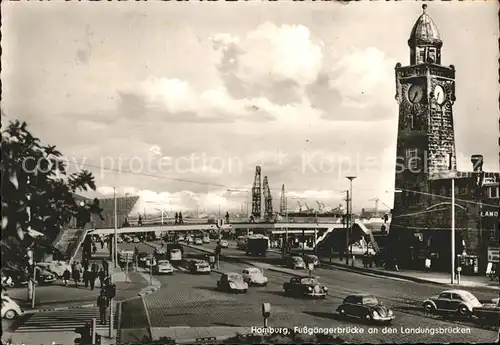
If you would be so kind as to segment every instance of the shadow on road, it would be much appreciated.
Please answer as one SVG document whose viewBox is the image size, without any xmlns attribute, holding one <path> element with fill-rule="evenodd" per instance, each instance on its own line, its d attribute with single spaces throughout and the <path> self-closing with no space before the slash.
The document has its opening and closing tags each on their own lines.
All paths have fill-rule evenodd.
<svg viewBox="0 0 500 345">
<path fill-rule="evenodd" d="M 194 286 L 196 287 L 193 287 L 193 289 L 203 290 L 207 291 L 218 292 L 222 292 L 215 287 L 198 286 Z"/>
<path fill-rule="evenodd" d="M 210 324 L 214 326 L 225 327 L 241 327 L 241 325 L 228 323 L 217 322 L 213 322 Z"/>
<path fill-rule="evenodd" d="M 291 297 L 287 295 L 282 291 L 270 290 L 272 291 L 266 290 L 268 291 L 259 291 L 262 293 L 270 295 L 285 297 Z"/>
<path fill-rule="evenodd" d="M 338 319 L 338 315 L 336 314 L 331 313 L 327 312 L 323 312 L 307 311 L 303 311 L 302 313 L 313 316 L 323 318 L 335 320 Z"/>
</svg>

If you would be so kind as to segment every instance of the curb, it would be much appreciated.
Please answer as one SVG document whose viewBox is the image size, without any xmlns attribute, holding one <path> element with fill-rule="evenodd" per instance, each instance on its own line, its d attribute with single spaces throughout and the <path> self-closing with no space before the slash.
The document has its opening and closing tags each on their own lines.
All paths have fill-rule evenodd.
<svg viewBox="0 0 500 345">
<path fill-rule="evenodd" d="M 27 314 L 38 313 L 43 312 L 58 311 L 62 310 L 79 309 L 95 307 L 98 305 L 95 303 L 91 303 L 89 304 L 80 305 L 76 306 L 60 307 L 49 308 L 35 309 L 25 310 L 24 313 Z"/>
<path fill-rule="evenodd" d="M 147 289 L 138 293 L 139 294 L 137 295 L 142 297 L 153 293 L 159 290 L 161 288 L 159 287 L 151 287 Z"/>
<path fill-rule="evenodd" d="M 367 270 L 360 267 L 347 266 L 343 264 L 336 263 L 320 260 L 321 263 L 327 266 L 332 266 L 336 268 L 355 273 L 368 276 L 382 277 L 393 278 L 423 284 L 429 284 L 441 286 L 456 287 L 461 285 L 455 284 L 454 285 L 447 283 L 438 282 L 430 280 L 400 274 L 382 271 L 371 270 Z M 465 286 L 462 287 L 470 287 L 487 289 L 492 290 L 500 290 L 500 287 L 488 286 L 487 285 Z"/>
</svg>

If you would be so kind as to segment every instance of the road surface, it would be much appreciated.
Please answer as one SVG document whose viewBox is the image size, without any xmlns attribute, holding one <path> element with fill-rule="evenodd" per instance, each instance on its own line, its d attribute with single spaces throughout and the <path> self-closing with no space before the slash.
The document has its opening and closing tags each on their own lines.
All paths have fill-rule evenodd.
<svg viewBox="0 0 500 345">
<path fill-rule="evenodd" d="M 496 339 L 497 334 L 494 329 L 480 326 L 466 320 L 448 320 L 425 314 L 420 307 L 422 299 L 443 290 L 436 286 L 383 278 L 369 277 L 341 270 L 318 268 L 314 274 L 320 277 L 319 281 L 329 287 L 329 297 L 325 300 L 312 300 L 288 297 L 283 294 L 282 284 L 290 279 L 290 274 L 266 270 L 265 274 L 269 279 L 269 284 L 265 287 L 250 288 L 249 293 L 237 295 L 215 291 L 216 283 L 220 275 L 215 273 L 208 275 L 192 275 L 182 269 L 181 264 L 173 276 L 157 276 L 163 287 L 157 292 L 144 297 L 144 306 L 130 309 L 128 313 L 134 313 L 136 320 L 143 313 L 142 321 L 135 323 L 143 328 L 150 327 L 188 326 L 195 327 L 224 326 L 262 326 L 261 303 L 268 302 L 272 304 L 272 314 L 268 321 L 270 326 L 281 327 L 319 327 L 330 328 L 339 327 L 340 336 L 347 342 L 358 343 L 408 343 L 491 342 Z M 335 318 L 334 311 L 341 302 L 348 294 L 361 291 L 374 293 L 382 302 L 394 308 L 396 319 L 391 326 L 374 326 L 355 321 L 340 321 Z M 249 264 L 221 261 L 221 270 L 239 272 Z M 197 250 L 185 247 L 185 258 L 205 256 Z M 153 248 L 141 243 L 138 250 L 151 252 Z M 223 249 L 223 255 L 238 254 L 236 249 Z M 477 294 L 479 298 L 488 299 L 496 296 Z M 128 317 L 124 309 L 122 321 Z M 276 259 L 272 255 L 264 260 Z M 204 245 L 207 249 L 214 246 Z"/>
</svg>

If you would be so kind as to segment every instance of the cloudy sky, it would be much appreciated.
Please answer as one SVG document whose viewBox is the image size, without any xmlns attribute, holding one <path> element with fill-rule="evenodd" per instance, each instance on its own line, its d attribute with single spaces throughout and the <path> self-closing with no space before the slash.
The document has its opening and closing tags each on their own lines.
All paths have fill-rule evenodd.
<svg viewBox="0 0 500 345">
<path fill-rule="evenodd" d="M 317 199 L 331 206 L 338 205 L 348 184 L 345 175 L 357 175 L 354 185 L 354 208 L 372 207 L 376 196 L 391 206 L 394 175 L 397 116 L 395 95 L 394 67 L 397 62 L 409 64 L 408 36 L 421 11 L 421 3 L 412 2 L 306 3 L 248 1 L 244 3 L 107 3 L 13 2 L 3 3 L 2 107 L 7 119 L 17 118 L 28 122 L 33 132 L 45 142 L 57 145 L 72 163 L 73 168 L 84 167 L 96 175 L 100 194 L 109 194 L 116 185 L 119 194 L 140 194 L 147 200 L 169 204 L 173 207 L 238 208 L 250 197 L 245 191 L 251 187 L 256 164 L 260 164 L 269 181 L 277 207 L 282 183 L 287 187 L 291 209 L 302 196 L 312 207 Z M 457 100 L 454 107 L 457 153 L 460 170 L 470 170 L 469 156 L 475 153 L 484 153 L 486 170 L 498 170 L 498 125 L 497 4 L 493 1 L 431 3 L 427 11 L 439 28 L 444 44 L 442 54 L 443 65 L 455 64 L 457 72 Z"/>
</svg>

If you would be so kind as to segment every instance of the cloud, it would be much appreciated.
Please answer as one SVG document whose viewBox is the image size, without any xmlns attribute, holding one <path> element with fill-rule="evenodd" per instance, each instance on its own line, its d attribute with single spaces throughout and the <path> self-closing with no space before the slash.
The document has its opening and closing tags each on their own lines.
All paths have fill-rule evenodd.
<svg viewBox="0 0 500 345">
<path fill-rule="evenodd" d="M 266 22 L 242 37 L 233 36 L 227 33 L 215 35 L 211 38 L 214 44 L 214 49 L 222 52 L 219 70 L 226 86 L 234 97 L 245 95 L 255 97 L 264 94 L 274 103 L 283 104 L 300 101 L 303 87 L 315 82 L 323 64 L 323 58 L 321 42 L 313 42 L 308 28 L 301 25 L 284 25 L 278 26 L 272 23 Z"/>
<path fill-rule="evenodd" d="M 175 122 L 232 122 L 241 120 L 246 121 L 265 121 L 274 120 L 276 113 L 280 111 L 280 107 L 273 104 L 266 97 L 244 98 L 236 99 L 232 97 L 225 87 L 220 87 L 204 90 L 197 90 L 186 81 L 162 77 L 151 77 L 136 86 L 126 88 L 120 92 L 119 106 L 123 114 L 130 118 L 139 118 Z"/>
</svg>

